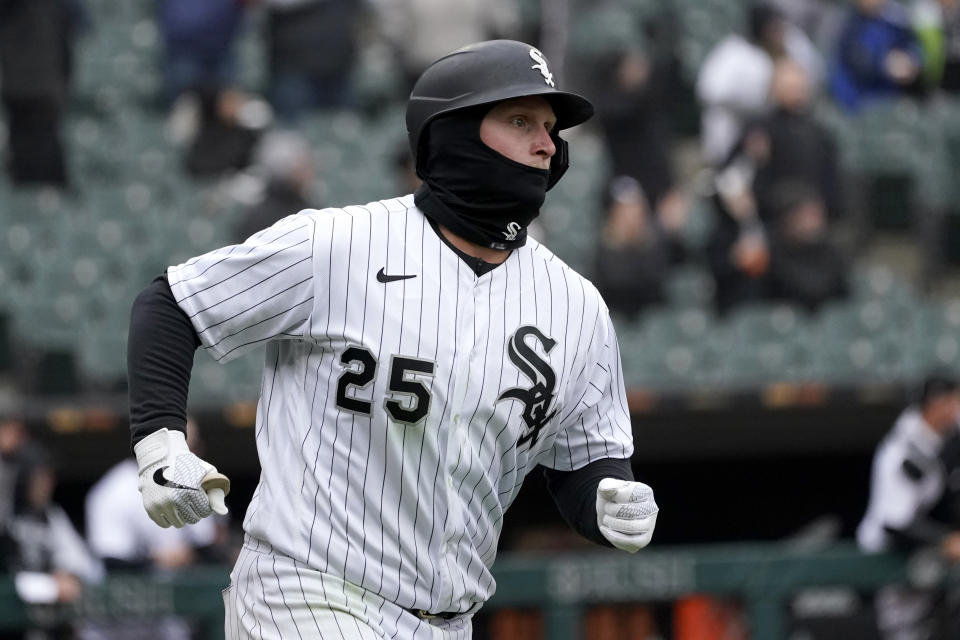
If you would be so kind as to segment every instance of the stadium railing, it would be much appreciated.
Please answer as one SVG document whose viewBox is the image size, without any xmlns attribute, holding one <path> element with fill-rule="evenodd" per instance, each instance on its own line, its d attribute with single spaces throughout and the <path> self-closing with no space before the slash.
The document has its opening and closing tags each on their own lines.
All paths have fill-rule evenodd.
<svg viewBox="0 0 960 640">
<path fill-rule="evenodd" d="M 842 543 L 814 551 L 793 549 L 773 542 L 736 544 L 649 549 L 632 556 L 604 551 L 585 553 L 505 553 L 493 567 L 499 590 L 483 609 L 485 615 L 506 608 L 536 609 L 542 612 L 544 637 L 554 640 L 577 640 L 582 634 L 584 614 L 592 604 L 667 602 L 695 593 L 734 598 L 743 604 L 751 639 L 762 640 L 787 637 L 789 599 L 806 588 L 843 587 L 870 593 L 885 585 L 910 582 L 913 563 L 905 554 L 863 554 L 851 543 Z M 228 583 L 227 567 L 209 567 L 158 576 L 153 574 L 113 574 L 102 584 L 88 588 L 79 602 L 63 606 L 26 606 L 18 599 L 12 577 L 0 576 L 0 629 L 22 629 L 60 619 L 86 620 L 131 618 L 151 619 L 173 614 L 199 621 L 204 639 L 223 639 L 223 611 L 220 592 Z M 937 583 L 960 584 L 960 572 L 954 570 L 926 572 Z"/>
</svg>

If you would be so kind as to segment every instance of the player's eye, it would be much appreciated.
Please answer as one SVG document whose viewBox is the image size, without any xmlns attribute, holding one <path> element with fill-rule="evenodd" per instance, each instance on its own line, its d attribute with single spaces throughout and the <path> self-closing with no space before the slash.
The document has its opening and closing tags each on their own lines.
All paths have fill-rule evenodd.
<svg viewBox="0 0 960 640">
<path fill-rule="evenodd" d="M 511 120 L 511 124 L 519 128 L 524 128 L 527 123 L 526 118 L 519 116 L 514 116 Z"/>
</svg>

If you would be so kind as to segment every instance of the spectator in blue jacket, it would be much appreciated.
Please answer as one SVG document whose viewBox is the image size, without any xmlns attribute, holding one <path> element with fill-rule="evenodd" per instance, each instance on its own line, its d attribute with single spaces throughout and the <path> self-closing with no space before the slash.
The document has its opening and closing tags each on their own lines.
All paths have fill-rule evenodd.
<svg viewBox="0 0 960 640">
<path fill-rule="evenodd" d="M 911 27 L 908 14 L 902 6 L 891 0 L 855 0 L 846 18 L 838 40 L 830 71 L 830 91 L 835 101 L 849 111 L 856 111 L 871 102 L 907 94 L 916 86 L 923 62 L 921 48 Z"/>
<path fill-rule="evenodd" d="M 195 86 L 227 86 L 235 84 L 236 66 L 234 46 L 241 27 L 247 0 L 159 0 L 157 8 L 163 47 L 162 67 L 164 79 L 164 99 L 168 107 L 183 93 Z"/>
</svg>

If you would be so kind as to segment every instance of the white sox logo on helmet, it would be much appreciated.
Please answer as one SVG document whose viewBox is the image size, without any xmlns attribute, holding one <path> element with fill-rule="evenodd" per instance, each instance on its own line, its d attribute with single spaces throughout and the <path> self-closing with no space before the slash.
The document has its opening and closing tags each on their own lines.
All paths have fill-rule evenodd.
<svg viewBox="0 0 960 640">
<path fill-rule="evenodd" d="M 552 72 L 550 72 L 547 66 L 547 62 L 543 54 L 537 48 L 531 48 L 529 54 L 531 58 L 537 63 L 531 67 L 531 69 L 538 70 L 543 76 L 545 83 L 552 87 L 556 86 L 554 81 Z"/>
<path fill-rule="evenodd" d="M 506 240 L 511 241 L 515 240 L 518 234 L 522 229 L 521 225 L 515 221 L 511 221 L 507 226 L 507 231 L 503 232 L 504 237 L 505 236 Z"/>
</svg>

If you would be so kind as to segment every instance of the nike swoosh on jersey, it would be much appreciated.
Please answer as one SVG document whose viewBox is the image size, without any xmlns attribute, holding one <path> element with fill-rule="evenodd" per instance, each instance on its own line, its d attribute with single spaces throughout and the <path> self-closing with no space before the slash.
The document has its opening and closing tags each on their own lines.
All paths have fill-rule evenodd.
<svg viewBox="0 0 960 640">
<path fill-rule="evenodd" d="M 385 268 L 381 268 L 376 275 L 377 282 L 385 283 L 413 278 L 417 277 L 415 274 L 409 275 L 389 275 L 385 273 Z"/>
<path fill-rule="evenodd" d="M 185 486 L 169 480 L 165 477 L 163 473 L 170 466 L 164 466 L 156 469 L 153 475 L 153 480 L 157 485 L 169 488 L 186 490 L 199 491 L 199 488 Z"/>
</svg>

